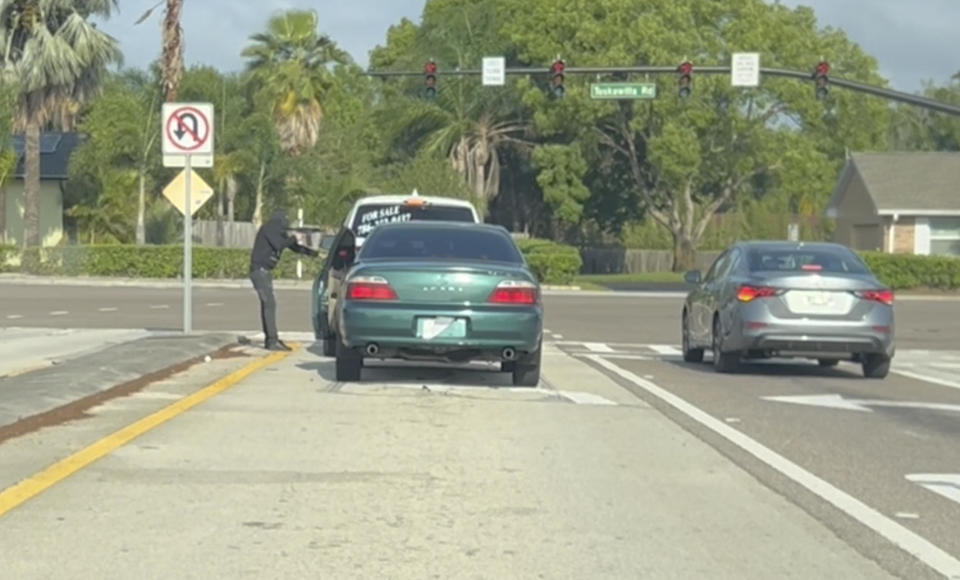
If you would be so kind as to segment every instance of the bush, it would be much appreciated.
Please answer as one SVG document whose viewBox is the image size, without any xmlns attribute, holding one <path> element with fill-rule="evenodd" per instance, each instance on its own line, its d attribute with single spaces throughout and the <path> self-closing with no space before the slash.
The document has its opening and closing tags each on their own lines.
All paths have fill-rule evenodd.
<svg viewBox="0 0 960 580">
<path fill-rule="evenodd" d="M 887 254 L 876 252 L 861 252 L 861 257 L 877 278 L 883 283 L 894 289 L 911 289 L 924 288 L 944 290 L 952 290 L 960 288 L 960 259 L 943 256 L 923 256 L 904 254 Z"/>
<path fill-rule="evenodd" d="M 32 275 L 150 278 L 167 279 L 180 277 L 182 270 L 183 246 L 173 245 L 160 246 L 108 245 L 29 248 L 22 254 L 19 272 Z M 517 243 L 538 279 L 545 284 L 570 284 L 581 269 L 582 261 L 577 248 L 542 239 L 523 239 Z M 193 277 L 199 279 L 242 279 L 248 276 L 250 250 L 244 249 L 194 246 L 193 251 Z M 285 251 L 274 273 L 275 278 L 296 278 L 297 253 Z M 323 255 L 317 258 L 303 257 L 303 279 L 312 280 L 323 266 Z M 16 255 L 16 248 L 0 247 L 0 270 L 8 257 Z"/>
<path fill-rule="evenodd" d="M 183 263 L 183 247 L 173 245 L 165 246 L 95 245 L 27 249 L 23 254 L 19 271 L 26 274 L 43 275 L 149 278 L 177 278 L 181 275 Z M 192 263 L 193 278 L 204 279 L 242 279 L 248 276 L 250 250 L 242 249 L 197 246 L 193 248 Z M 297 254 L 285 252 L 273 275 L 278 278 L 295 278 Z M 323 265 L 323 256 L 316 258 L 303 257 L 303 275 L 305 279 L 312 279 Z"/>
<path fill-rule="evenodd" d="M 0 245 L 0 273 L 15 271 L 15 269 L 12 264 L 8 263 L 17 255 L 17 247 L 10 245 Z"/>
<path fill-rule="evenodd" d="M 577 248 L 567 245 L 559 244 L 550 240 L 533 238 L 533 239 L 517 240 L 518 246 L 525 256 L 528 264 L 542 284 L 567 285 L 572 283 L 575 277 L 580 271 L 582 264 L 582 259 Z"/>
</svg>

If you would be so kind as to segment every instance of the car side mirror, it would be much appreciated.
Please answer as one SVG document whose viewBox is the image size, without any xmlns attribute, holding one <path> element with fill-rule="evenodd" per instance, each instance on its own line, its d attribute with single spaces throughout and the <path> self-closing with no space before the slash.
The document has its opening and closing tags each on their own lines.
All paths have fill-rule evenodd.
<svg viewBox="0 0 960 580">
<path fill-rule="evenodd" d="M 689 284 L 699 284 L 701 281 L 701 272 L 698 270 L 693 270 L 685 273 L 684 278 L 685 282 Z"/>
</svg>

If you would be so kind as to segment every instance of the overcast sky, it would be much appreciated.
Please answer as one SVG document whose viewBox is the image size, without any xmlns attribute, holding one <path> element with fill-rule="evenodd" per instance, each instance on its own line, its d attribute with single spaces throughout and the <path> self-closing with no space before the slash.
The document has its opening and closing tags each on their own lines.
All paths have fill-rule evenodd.
<svg viewBox="0 0 960 580">
<path fill-rule="evenodd" d="M 893 88 L 910 92 L 919 90 L 926 79 L 942 83 L 960 70 L 960 52 L 957 48 L 957 24 L 960 20 L 960 0 L 780 0 L 785 6 L 807 5 L 813 7 L 822 25 L 843 28 L 852 40 L 878 59 L 881 73 L 891 81 Z M 315 8 L 322 16 L 321 28 L 365 67 L 369 51 L 384 40 L 387 28 L 405 16 L 418 22 L 425 0 L 184 0 L 183 22 L 186 64 L 209 64 L 225 70 L 239 70 L 244 65 L 240 53 L 250 34 L 260 30 L 274 11 L 292 8 Z M 158 0 L 118 0 L 122 11 L 100 27 L 120 40 L 128 66 L 143 67 L 159 55 L 162 10 L 158 9 L 149 20 L 134 27 L 134 22 Z"/>
</svg>

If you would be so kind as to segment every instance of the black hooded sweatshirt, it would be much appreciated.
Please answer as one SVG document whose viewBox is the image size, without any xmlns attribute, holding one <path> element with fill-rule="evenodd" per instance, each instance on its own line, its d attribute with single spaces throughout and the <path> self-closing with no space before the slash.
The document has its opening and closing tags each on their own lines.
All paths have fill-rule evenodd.
<svg viewBox="0 0 960 580">
<path fill-rule="evenodd" d="M 286 230 L 288 226 L 286 215 L 283 210 L 276 210 L 267 222 L 261 226 L 257 233 L 251 254 L 251 270 L 262 268 L 269 270 L 273 270 L 277 264 L 284 249 L 290 249 L 298 253 L 312 256 L 316 256 L 317 252 L 308 247 L 302 246 L 298 243 L 296 238 L 287 234 Z"/>
</svg>

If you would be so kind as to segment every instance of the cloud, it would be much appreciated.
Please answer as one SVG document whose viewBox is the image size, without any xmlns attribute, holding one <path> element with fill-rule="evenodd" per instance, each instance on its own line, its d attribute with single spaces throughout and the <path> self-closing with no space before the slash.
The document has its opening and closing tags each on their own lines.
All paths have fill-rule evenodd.
<svg viewBox="0 0 960 580">
<path fill-rule="evenodd" d="M 262 29 L 272 13 L 289 8 L 313 8 L 321 15 L 321 31 L 330 36 L 363 66 L 367 64 L 370 50 L 385 40 L 387 29 L 404 17 L 419 21 L 425 0 L 258 0 L 185 0 L 183 16 L 185 59 L 188 64 L 210 64 L 229 71 L 243 68 L 241 52 L 250 35 Z M 960 52 L 955 49 L 955 24 L 960 21 L 960 0 L 781 0 L 787 6 L 808 5 L 814 9 L 821 24 L 844 29 L 852 40 L 878 59 L 881 73 L 890 80 L 893 88 L 908 91 L 918 91 L 925 79 L 943 83 L 960 70 Z M 132 25 L 156 0 L 126 0 L 120 4 L 123 11 L 99 26 L 119 40 L 129 66 L 144 67 L 160 55 L 162 10 L 156 11 L 150 19 L 137 26 Z M 820 56 L 811 54 L 811 62 Z"/>
</svg>

